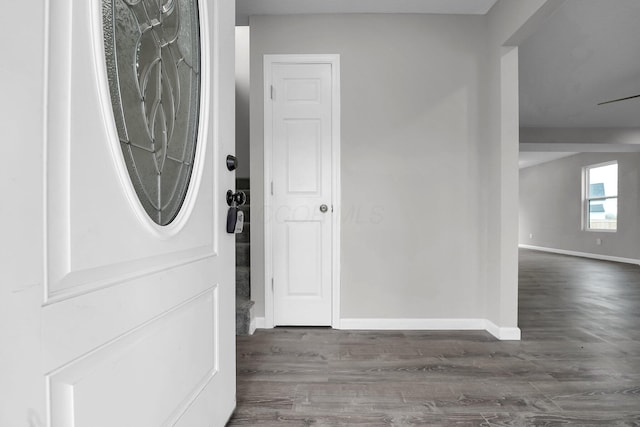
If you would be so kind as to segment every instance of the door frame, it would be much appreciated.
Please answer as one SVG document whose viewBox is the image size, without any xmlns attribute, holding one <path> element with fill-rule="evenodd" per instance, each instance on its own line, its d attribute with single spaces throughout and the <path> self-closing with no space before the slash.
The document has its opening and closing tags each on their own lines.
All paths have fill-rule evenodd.
<svg viewBox="0 0 640 427">
<path fill-rule="evenodd" d="M 264 190 L 264 238 L 265 246 L 264 257 L 265 275 L 264 279 L 265 311 L 265 328 L 274 328 L 273 256 L 273 232 L 271 218 L 273 218 L 271 202 L 272 163 L 273 143 L 273 128 L 272 124 L 273 110 L 271 101 L 271 93 L 272 71 L 273 65 L 280 63 L 291 64 L 330 64 L 332 80 L 332 169 L 331 173 L 332 183 L 332 197 L 331 201 L 333 212 L 331 216 L 332 226 L 332 255 L 331 264 L 332 272 L 331 277 L 332 305 L 331 326 L 336 329 L 340 329 L 340 235 L 341 200 L 340 191 L 341 187 L 340 162 L 340 54 L 281 54 L 279 55 L 264 55 L 263 64 L 264 68 L 263 91 L 264 115 Z"/>
</svg>

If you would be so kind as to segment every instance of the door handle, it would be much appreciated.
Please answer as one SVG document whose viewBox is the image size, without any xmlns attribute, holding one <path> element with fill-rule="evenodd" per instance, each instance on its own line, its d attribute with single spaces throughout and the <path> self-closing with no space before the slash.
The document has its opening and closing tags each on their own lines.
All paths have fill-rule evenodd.
<svg viewBox="0 0 640 427">
<path fill-rule="evenodd" d="M 320 212 L 325 213 L 328 211 L 328 206 L 326 204 L 322 204 L 320 207 Z"/>
<path fill-rule="evenodd" d="M 232 190 L 228 190 L 226 194 L 226 199 L 228 206 L 241 206 L 245 204 L 246 200 L 246 194 L 242 191 L 236 192 L 235 194 Z"/>
</svg>

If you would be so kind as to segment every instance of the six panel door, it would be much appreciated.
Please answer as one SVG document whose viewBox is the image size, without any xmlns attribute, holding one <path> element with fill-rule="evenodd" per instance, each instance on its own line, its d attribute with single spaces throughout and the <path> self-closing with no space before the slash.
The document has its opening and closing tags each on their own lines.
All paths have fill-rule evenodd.
<svg viewBox="0 0 640 427">
<path fill-rule="evenodd" d="M 299 325 L 330 326 L 332 319 L 332 288 L 331 284 L 332 224 L 331 217 L 332 185 L 332 81 L 331 64 L 321 63 L 292 64 L 276 63 L 272 69 L 273 103 L 273 229 L 274 317 L 274 325 Z"/>
</svg>

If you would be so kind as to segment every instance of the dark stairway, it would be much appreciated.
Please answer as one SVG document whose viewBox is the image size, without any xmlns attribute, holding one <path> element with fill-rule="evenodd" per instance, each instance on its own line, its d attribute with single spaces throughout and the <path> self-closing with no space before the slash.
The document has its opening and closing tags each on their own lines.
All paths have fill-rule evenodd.
<svg viewBox="0 0 640 427">
<path fill-rule="evenodd" d="M 251 294 L 250 279 L 250 188 L 248 178 L 236 178 L 236 191 L 244 191 L 247 197 L 246 204 L 240 208 L 244 215 L 244 229 L 242 233 L 236 235 L 236 335 L 247 335 L 251 332 L 250 328 L 253 315 L 252 310 L 254 303 L 250 298 Z"/>
</svg>

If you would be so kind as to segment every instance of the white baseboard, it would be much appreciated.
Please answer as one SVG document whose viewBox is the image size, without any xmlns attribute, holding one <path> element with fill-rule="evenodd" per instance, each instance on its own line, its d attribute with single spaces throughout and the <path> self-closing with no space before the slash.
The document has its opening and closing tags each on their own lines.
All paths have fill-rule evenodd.
<svg viewBox="0 0 640 427">
<path fill-rule="evenodd" d="M 499 327 L 492 322 L 486 319 L 370 319 L 366 319 L 352 318 L 350 319 L 340 319 L 340 327 L 335 329 L 350 330 L 449 330 L 453 331 L 458 330 L 485 330 L 500 340 L 521 340 L 521 332 L 519 328 L 515 327 Z M 256 326 L 251 331 L 251 335 L 257 329 L 265 329 L 265 317 L 256 317 L 252 324 Z"/>
<path fill-rule="evenodd" d="M 492 322 L 486 319 L 341 319 L 341 329 L 352 330 L 485 330 L 500 340 L 520 340 L 520 329 L 516 327 L 499 327 Z"/>
<path fill-rule="evenodd" d="M 253 322 L 251 323 L 255 325 L 255 327 L 251 333 L 252 335 L 254 331 L 255 332 L 256 329 L 265 329 L 265 317 L 255 317 Z"/>
<path fill-rule="evenodd" d="M 519 244 L 520 248 L 546 252 L 581 257 L 609 261 L 632 264 L 640 265 L 640 260 L 636 259 L 627 258 L 604 255 L 559 249 L 545 247 L 535 246 L 523 244 Z"/>
<path fill-rule="evenodd" d="M 254 334 L 256 329 L 257 329 L 256 324 L 256 318 L 252 316 L 249 327 L 248 335 L 252 335 Z"/>
<path fill-rule="evenodd" d="M 509 340 L 513 340 L 517 341 L 521 340 L 521 330 L 516 327 L 500 327 L 496 325 L 490 320 L 485 320 L 485 328 L 487 332 L 488 332 L 498 339 L 504 341 Z"/>
<path fill-rule="evenodd" d="M 340 322 L 341 329 L 352 330 L 484 330 L 484 319 L 409 319 L 387 318 L 378 319 L 356 318 L 347 319 L 343 318 Z"/>
</svg>

